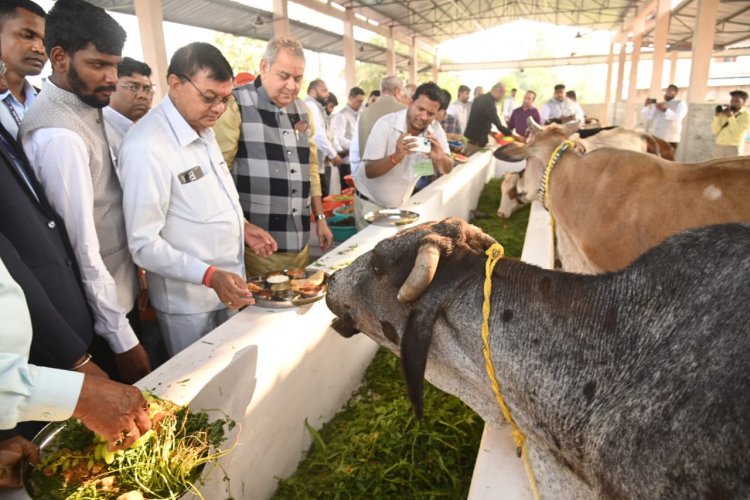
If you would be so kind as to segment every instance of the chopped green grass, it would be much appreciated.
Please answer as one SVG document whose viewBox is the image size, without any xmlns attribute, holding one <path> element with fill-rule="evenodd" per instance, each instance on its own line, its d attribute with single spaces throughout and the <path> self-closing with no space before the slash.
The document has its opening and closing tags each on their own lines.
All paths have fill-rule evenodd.
<svg viewBox="0 0 750 500">
<path fill-rule="evenodd" d="M 522 250 L 531 207 L 527 205 L 514 214 L 510 219 L 500 219 L 496 214 L 500 202 L 502 178 L 496 178 L 489 181 L 484 188 L 475 213 L 475 218 L 470 221 L 494 238 L 504 246 L 506 255 L 520 258 Z"/>
<path fill-rule="evenodd" d="M 385 498 L 408 499 L 463 499 L 467 497 L 484 423 L 480 417 L 458 399 L 426 383 L 424 395 L 424 419 L 417 421 L 407 396 L 398 358 L 389 351 L 380 349 L 365 374 L 363 384 L 341 411 L 319 431 L 307 426 L 313 440 L 310 451 L 293 476 L 280 482 L 274 499 L 378 499 Z M 508 256 L 520 257 L 529 213 L 528 206 L 509 220 L 499 220 L 495 214 L 499 203 L 501 179 L 492 179 L 484 189 L 476 210 L 492 216 L 482 216 L 471 221 L 503 244 Z"/>
</svg>

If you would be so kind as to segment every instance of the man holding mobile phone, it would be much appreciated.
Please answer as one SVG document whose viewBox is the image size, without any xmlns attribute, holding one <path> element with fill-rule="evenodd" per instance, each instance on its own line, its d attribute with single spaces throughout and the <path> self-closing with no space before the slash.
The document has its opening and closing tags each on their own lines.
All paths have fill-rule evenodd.
<svg viewBox="0 0 750 500">
<path fill-rule="evenodd" d="M 683 101 L 676 99 L 679 90 L 676 85 L 670 84 L 665 91 L 664 96 L 664 101 L 658 102 L 654 99 L 648 98 L 642 110 L 642 116 L 645 121 L 650 121 L 652 125 L 651 131 L 653 135 L 671 144 L 676 152 L 681 137 L 682 129 L 682 123 L 687 113 L 687 104 Z"/>
<path fill-rule="evenodd" d="M 354 173 L 357 192 L 355 199 L 355 220 L 359 230 L 365 226 L 364 213 L 385 208 L 397 208 L 407 201 L 420 177 L 432 175 L 434 168 L 444 175 L 454 168 L 445 132 L 435 119 L 443 103 L 444 92 L 433 82 L 420 85 L 415 91 L 411 105 L 407 109 L 384 115 L 373 126 L 362 157 L 363 166 Z"/>
</svg>

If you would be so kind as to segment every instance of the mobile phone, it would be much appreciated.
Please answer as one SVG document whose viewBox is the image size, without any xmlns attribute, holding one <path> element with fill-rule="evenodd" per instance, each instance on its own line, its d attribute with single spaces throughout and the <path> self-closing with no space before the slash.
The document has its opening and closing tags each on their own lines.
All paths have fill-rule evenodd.
<svg viewBox="0 0 750 500">
<path fill-rule="evenodd" d="M 422 136 L 406 136 L 405 139 L 407 140 L 414 139 L 410 151 L 412 152 L 431 153 L 432 144 L 429 138 Z"/>
</svg>

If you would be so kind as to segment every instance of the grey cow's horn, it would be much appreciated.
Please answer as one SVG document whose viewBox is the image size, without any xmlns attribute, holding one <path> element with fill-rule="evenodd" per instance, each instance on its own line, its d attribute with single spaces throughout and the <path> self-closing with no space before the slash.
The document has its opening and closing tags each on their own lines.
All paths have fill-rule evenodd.
<svg viewBox="0 0 750 500">
<path fill-rule="evenodd" d="M 414 266 L 406 280 L 400 289 L 397 296 L 397 300 L 402 303 L 410 302 L 419 298 L 424 291 L 429 285 L 434 277 L 438 264 L 440 256 L 440 249 L 431 244 L 423 244 L 419 249 Z"/>
<path fill-rule="evenodd" d="M 536 122 L 530 115 L 527 119 L 527 125 L 530 130 L 537 132 L 543 130 L 543 127 Z"/>
</svg>

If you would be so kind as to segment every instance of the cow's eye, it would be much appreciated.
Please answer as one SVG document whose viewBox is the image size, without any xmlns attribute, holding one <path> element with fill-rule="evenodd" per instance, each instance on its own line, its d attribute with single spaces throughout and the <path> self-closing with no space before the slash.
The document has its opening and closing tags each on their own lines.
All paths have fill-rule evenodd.
<svg viewBox="0 0 750 500">
<path fill-rule="evenodd" d="M 373 273 L 377 276 L 382 276 L 384 273 L 384 269 L 377 254 L 373 253 L 373 257 L 371 261 L 371 266 Z"/>
</svg>

